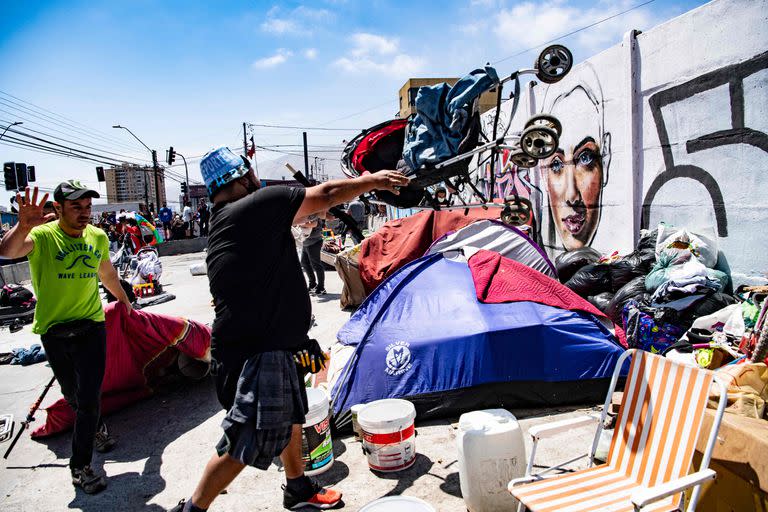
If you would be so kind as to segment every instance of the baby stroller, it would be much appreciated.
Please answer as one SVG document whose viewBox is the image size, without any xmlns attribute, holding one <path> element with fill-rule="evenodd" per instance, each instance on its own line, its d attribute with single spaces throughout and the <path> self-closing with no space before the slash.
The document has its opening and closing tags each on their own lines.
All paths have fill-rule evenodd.
<svg viewBox="0 0 768 512">
<path fill-rule="evenodd" d="M 17 332 L 23 328 L 23 326 L 32 322 L 34 318 L 36 300 L 32 292 L 18 284 L 5 284 L 0 290 L 0 327 L 8 327 L 11 333 Z"/>
<path fill-rule="evenodd" d="M 573 64 L 572 53 L 565 46 L 553 45 L 543 49 L 532 69 L 521 69 L 500 80 L 495 70 L 488 66 L 483 70 L 478 70 L 460 80 L 466 88 L 454 96 L 448 113 L 430 108 L 429 95 L 437 93 L 445 95 L 448 88 L 445 84 L 420 88 L 416 100 L 417 113 L 407 120 L 397 119 L 382 123 L 364 131 L 347 144 L 342 154 L 342 170 L 349 178 L 386 169 L 396 169 L 411 177 L 410 185 L 400 190 L 399 195 L 384 191 L 375 192 L 376 199 L 396 207 L 408 208 L 424 203 L 440 209 L 426 188 L 443 182 L 454 190 L 462 190 L 466 184 L 484 204 L 488 201 L 469 177 L 469 164 L 473 156 L 485 152 L 489 153 L 477 167 L 481 167 L 489 158 L 492 167 L 499 151 L 511 151 L 510 160 L 520 168 L 532 168 L 541 159 L 551 156 L 558 149 L 562 123 L 550 115 L 537 115 L 530 118 L 521 132 L 510 133 L 511 124 L 519 105 L 522 75 L 533 74 L 543 83 L 556 83 L 566 76 Z M 496 108 L 491 136 L 486 136 L 480 128 L 479 99 L 482 93 L 496 90 Z M 499 126 L 503 85 L 508 82 L 514 82 L 513 103 L 505 128 Z M 490 190 L 494 189 L 495 174 L 492 168 L 490 174 Z"/>
</svg>

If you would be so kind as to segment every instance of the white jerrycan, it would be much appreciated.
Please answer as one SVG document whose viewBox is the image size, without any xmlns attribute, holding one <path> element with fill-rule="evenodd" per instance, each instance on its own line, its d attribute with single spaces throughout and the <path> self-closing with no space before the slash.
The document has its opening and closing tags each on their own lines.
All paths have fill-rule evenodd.
<svg viewBox="0 0 768 512">
<path fill-rule="evenodd" d="M 506 489 L 509 481 L 524 475 L 526 466 L 525 447 L 521 428 L 514 415 L 503 409 L 491 409 L 464 413 L 459 420 L 459 432 L 457 437 L 460 486 L 465 503 L 469 512 L 508 512 L 515 509 L 517 502 Z"/>
</svg>

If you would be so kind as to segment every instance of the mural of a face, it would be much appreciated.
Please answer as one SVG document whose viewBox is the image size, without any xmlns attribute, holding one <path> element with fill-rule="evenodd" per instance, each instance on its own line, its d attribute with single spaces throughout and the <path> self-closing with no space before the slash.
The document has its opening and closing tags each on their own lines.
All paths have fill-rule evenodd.
<svg viewBox="0 0 768 512">
<path fill-rule="evenodd" d="M 554 155 L 540 162 L 543 180 L 546 185 L 549 202 L 550 224 L 550 234 L 555 236 L 564 250 L 568 251 L 589 246 L 595 235 L 600 221 L 602 190 L 606 182 L 610 157 L 610 134 L 604 132 L 601 102 L 597 100 L 594 92 L 582 82 L 553 99 L 549 112 L 561 121 L 563 129 L 558 150 Z M 550 239 L 549 243 L 554 244 L 556 239 Z"/>
</svg>

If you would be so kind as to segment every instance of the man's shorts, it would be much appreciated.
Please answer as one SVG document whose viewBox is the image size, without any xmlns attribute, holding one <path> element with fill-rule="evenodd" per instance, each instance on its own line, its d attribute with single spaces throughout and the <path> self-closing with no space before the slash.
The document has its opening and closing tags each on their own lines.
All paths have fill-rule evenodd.
<svg viewBox="0 0 768 512">
<path fill-rule="evenodd" d="M 291 351 L 273 351 L 255 355 L 245 362 L 238 378 L 231 406 L 222 422 L 224 433 L 216 448 L 219 455 L 226 453 L 243 463 L 264 470 L 268 468 L 274 458 L 281 454 L 290 441 L 293 425 L 305 423 L 308 409 L 306 389 L 299 376 Z M 232 375 L 227 375 L 225 370 L 217 376 L 217 388 L 221 403 L 229 403 L 228 383 Z"/>
</svg>

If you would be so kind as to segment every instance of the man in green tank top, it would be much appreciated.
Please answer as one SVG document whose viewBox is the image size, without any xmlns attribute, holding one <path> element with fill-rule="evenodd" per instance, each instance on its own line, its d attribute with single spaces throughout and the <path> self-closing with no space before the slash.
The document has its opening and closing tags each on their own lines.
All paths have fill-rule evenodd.
<svg viewBox="0 0 768 512">
<path fill-rule="evenodd" d="M 54 192 L 56 214 L 43 212 L 48 196 L 47 192 L 38 202 L 38 188 L 34 188 L 31 198 L 29 188 L 16 196 L 19 211 L 18 222 L 0 242 L 0 258 L 28 257 L 34 291 L 37 297 L 33 331 L 40 335 L 51 367 L 64 395 L 76 414 L 70 463 L 73 484 L 88 493 L 97 493 L 106 487 L 106 477 L 95 474 L 90 465 L 94 448 L 103 452 L 113 448 L 114 442 L 100 418 L 100 391 L 105 369 L 106 343 L 105 316 L 99 292 L 99 280 L 131 312 L 131 304 L 120 284 L 119 277 L 109 258 L 109 239 L 104 231 L 90 224 L 92 198 L 98 198 L 99 194 L 72 179 L 57 186 Z"/>
</svg>

